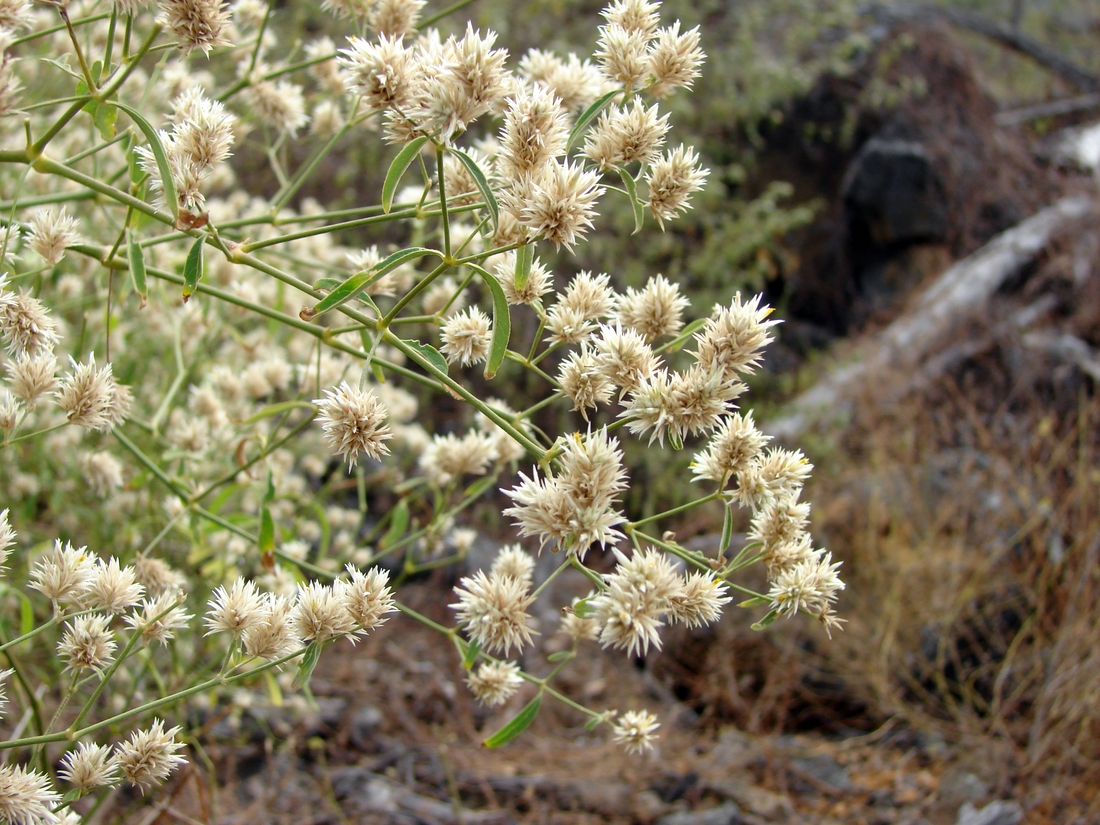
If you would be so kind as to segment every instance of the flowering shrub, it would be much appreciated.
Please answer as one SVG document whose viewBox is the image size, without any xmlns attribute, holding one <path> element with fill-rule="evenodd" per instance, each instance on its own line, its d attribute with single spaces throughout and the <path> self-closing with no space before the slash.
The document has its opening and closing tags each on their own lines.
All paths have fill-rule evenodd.
<svg viewBox="0 0 1100 825">
<path fill-rule="evenodd" d="M 324 647 L 371 632 L 398 610 L 452 638 L 469 672 L 468 687 L 485 705 L 503 704 L 525 681 L 537 686 L 537 697 L 486 744 L 502 745 L 530 724 L 544 695 L 566 702 L 635 753 L 652 745 L 659 723 L 648 711 L 589 710 L 554 688 L 554 678 L 591 640 L 634 656 L 660 646 L 663 626 L 714 623 L 736 592 L 761 613 L 757 627 L 800 611 L 836 628 L 837 565 L 811 542 L 801 490 L 811 468 L 800 452 L 777 448 L 736 405 L 776 325 L 760 301 L 739 296 L 696 319 L 676 284 L 657 274 L 641 289 L 616 290 L 612 275 L 581 271 L 561 286 L 537 252 L 581 245 L 605 199 L 624 198 L 639 230 L 675 221 L 707 179 L 694 150 L 671 142 L 661 100 L 692 83 L 703 60 L 698 32 L 660 23 L 658 3 L 621 0 L 606 8 L 592 59 L 532 49 L 513 66 L 493 35 L 468 26 L 445 38 L 418 0 L 326 0 L 324 7 L 364 36 L 282 48 L 262 0 L 164 0 L 42 4 L 1 0 L 0 110 L 8 124 L 0 151 L 2 218 L 0 446 L 0 556 L 7 564 L 0 650 L 7 658 L 6 749 L 17 749 L 22 765 L 0 767 L 0 816 L 16 823 L 79 821 L 82 798 L 126 781 L 148 792 L 182 763 L 185 731 L 162 720 L 183 704 L 276 669 L 304 689 Z M 500 481 L 519 540 L 457 586 L 453 628 L 439 625 L 397 601 L 389 582 L 463 558 L 475 535 L 461 520 Z M 706 492 L 686 506 L 631 521 L 619 502 L 630 483 L 619 439 L 626 434 L 655 449 L 682 450 L 686 439 L 708 437 L 692 466 Z M 339 208 L 298 194 L 319 179 L 342 138 L 377 134 L 392 150 L 382 190 L 369 205 Z M 530 607 L 558 575 L 586 576 L 592 593 L 563 609 L 561 631 L 574 641 L 542 676 L 507 661 L 533 644 Z M 713 501 L 725 508 L 724 534 L 710 554 L 687 549 L 656 525 Z M 446 393 L 468 404 L 474 417 L 465 432 L 435 432 L 423 392 Z M 541 381 L 543 397 L 522 410 L 483 392 L 498 373 Z M 279 188 L 263 196 L 238 183 L 229 158 L 241 148 L 265 160 Z M 749 544 L 728 559 L 734 504 L 753 513 Z M 562 404 L 577 430 L 546 433 L 537 414 Z M 757 561 L 765 565 L 771 590 L 757 593 L 734 580 Z M 561 554 L 550 577 L 535 582 L 534 550 Z M 614 571 L 601 575 L 585 564 L 595 554 L 614 554 Z M 366 249 L 343 244 L 385 229 Z"/>
</svg>

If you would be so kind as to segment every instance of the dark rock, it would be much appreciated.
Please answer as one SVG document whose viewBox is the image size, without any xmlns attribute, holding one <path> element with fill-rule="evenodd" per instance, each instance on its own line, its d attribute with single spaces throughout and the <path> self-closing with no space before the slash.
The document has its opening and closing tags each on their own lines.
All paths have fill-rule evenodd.
<svg viewBox="0 0 1100 825">
<path fill-rule="evenodd" d="M 957 825 L 1018 825 L 1023 821 L 1024 813 L 1020 804 L 1012 800 L 997 800 L 980 809 L 976 809 L 971 803 L 964 804 L 958 814 Z"/>
<path fill-rule="evenodd" d="M 812 780 L 815 784 L 814 790 L 819 790 L 821 785 L 839 792 L 846 792 L 854 789 L 848 770 L 829 755 L 823 754 L 810 757 L 799 757 L 791 760 L 791 764 L 798 772 Z"/>
<path fill-rule="evenodd" d="M 356 710 L 351 717 L 349 728 L 349 739 L 352 746 L 361 751 L 369 751 L 374 750 L 375 733 L 383 721 L 383 714 L 378 708 L 372 705 L 364 705 Z"/>
<path fill-rule="evenodd" d="M 657 825 L 738 825 L 742 822 L 741 811 L 734 802 L 726 802 L 714 808 L 703 810 L 675 812 L 662 817 L 657 821 Z"/>
<path fill-rule="evenodd" d="M 659 795 L 664 804 L 671 803 L 682 797 L 690 789 L 695 786 L 699 778 L 698 774 L 692 772 L 684 775 L 670 774 L 661 776 L 650 784 L 650 789 Z"/>
<path fill-rule="evenodd" d="M 946 236 L 947 226 L 946 202 L 943 181 L 923 144 L 915 141 L 872 138 L 862 148 L 847 170 L 841 185 L 841 192 L 855 237 L 864 236 L 874 245 L 881 248 L 894 247 L 919 241 L 940 240 Z"/>
</svg>

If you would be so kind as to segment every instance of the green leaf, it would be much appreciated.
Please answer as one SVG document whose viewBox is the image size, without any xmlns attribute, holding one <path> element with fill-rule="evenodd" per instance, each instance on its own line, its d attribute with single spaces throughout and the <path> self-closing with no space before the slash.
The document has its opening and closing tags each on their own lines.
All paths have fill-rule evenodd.
<svg viewBox="0 0 1100 825">
<path fill-rule="evenodd" d="M 486 379 L 493 379 L 505 357 L 510 337 L 510 312 L 505 294 L 498 280 L 485 269 L 472 263 L 470 267 L 480 275 L 485 283 L 492 297 L 493 303 L 493 330 L 489 355 L 486 364 L 484 375 Z"/>
<path fill-rule="evenodd" d="M 725 553 L 729 546 L 732 538 L 733 526 L 733 517 L 732 508 L 728 502 L 723 501 L 724 511 L 723 522 L 718 552 L 720 557 Z"/>
<path fill-rule="evenodd" d="M 179 207 L 177 191 L 171 173 L 171 169 L 165 149 L 157 132 L 142 115 L 130 107 L 117 101 L 110 101 L 103 104 L 116 107 L 125 112 L 143 133 L 154 156 L 161 181 L 165 201 L 174 219 L 178 214 Z"/>
<path fill-rule="evenodd" d="M 455 149 L 450 150 L 460 160 L 470 173 L 485 203 L 489 210 L 494 233 L 499 225 L 499 206 L 484 174 L 475 161 L 463 151 Z"/>
<path fill-rule="evenodd" d="M 572 609 L 576 616 L 582 619 L 590 617 L 592 613 L 587 599 L 581 599 L 572 605 Z"/>
<path fill-rule="evenodd" d="M 621 93 L 620 90 L 613 90 L 600 97 L 582 112 L 570 133 L 566 148 L 567 153 L 576 141 L 592 122 L 614 97 Z"/>
<path fill-rule="evenodd" d="M 642 228 L 644 221 L 644 208 L 637 195 L 636 183 L 633 177 L 623 168 L 618 168 L 618 171 L 628 195 L 634 215 L 635 223 L 635 227 L 632 234 L 637 234 Z"/>
<path fill-rule="evenodd" d="M 737 606 L 740 608 L 748 608 L 770 603 L 770 599 L 766 598 L 767 597 L 756 596 L 741 602 Z"/>
<path fill-rule="evenodd" d="M 476 661 L 481 650 L 480 644 L 475 639 L 467 642 L 465 651 L 462 662 L 462 666 L 467 670 L 471 669 Z"/>
<path fill-rule="evenodd" d="M 93 115 L 94 122 L 101 136 L 105 140 L 110 140 L 115 137 L 118 112 L 116 108 L 108 103 L 104 105 L 97 105 Z"/>
<path fill-rule="evenodd" d="M 567 660 L 573 656 L 573 651 L 569 650 L 563 650 L 552 654 L 546 658 L 549 662 L 554 663 Z"/>
<path fill-rule="evenodd" d="M 298 672 L 295 677 L 292 686 L 294 690 L 300 690 L 309 683 L 310 679 L 315 668 L 319 661 L 321 650 L 321 644 L 315 641 L 308 645 L 299 664 Z"/>
<path fill-rule="evenodd" d="M 509 742 L 525 730 L 533 722 L 539 711 L 541 704 L 541 693 L 533 699 L 510 721 L 494 734 L 483 741 L 482 746 L 489 748 L 497 748 Z"/>
<path fill-rule="evenodd" d="M 773 609 L 759 621 L 751 626 L 751 629 L 755 631 L 760 631 L 768 627 L 776 621 L 780 614 L 778 610 Z"/>
<path fill-rule="evenodd" d="M 492 476 L 486 476 L 479 479 L 473 483 L 464 491 L 463 498 L 468 499 L 476 499 L 486 492 L 489 488 L 494 487 L 498 479 Z"/>
<path fill-rule="evenodd" d="M 409 166 L 413 163 L 428 139 L 425 135 L 413 140 L 402 148 L 391 164 L 386 176 L 382 190 L 382 203 L 383 211 L 387 213 L 390 211 L 395 193 L 402 177 Z"/>
<path fill-rule="evenodd" d="M 197 288 L 198 283 L 201 279 L 203 274 L 203 258 L 202 254 L 205 236 L 199 236 L 193 243 L 186 260 L 183 274 L 184 278 L 183 299 L 185 304 Z"/>
<path fill-rule="evenodd" d="M 273 555 L 275 542 L 275 528 L 273 518 L 267 504 L 263 504 L 261 511 L 261 524 L 258 539 L 258 548 L 262 557 L 270 557 Z"/>
<path fill-rule="evenodd" d="M 240 422 L 243 425 L 249 425 L 270 417 L 276 416 L 295 409 L 311 409 L 315 406 L 309 402 L 298 400 L 291 400 L 267 405 L 251 416 Z"/>
<path fill-rule="evenodd" d="M 302 310 L 301 317 L 305 320 L 311 320 L 326 312 L 339 306 L 351 299 L 359 292 L 402 265 L 427 255 L 440 255 L 438 251 L 420 247 L 412 247 L 407 249 L 399 250 L 369 269 L 352 275 L 329 293 L 324 299 L 311 309 Z"/>
<path fill-rule="evenodd" d="M 20 623 L 20 636 L 25 635 L 33 629 L 35 625 L 33 606 L 29 598 L 23 592 L 18 592 L 21 601 L 20 610 L 21 625 Z"/>
<path fill-rule="evenodd" d="M 528 243 L 516 249 L 516 262 L 514 276 L 514 282 L 517 292 L 522 291 L 527 285 L 533 263 L 535 243 Z"/>
<path fill-rule="evenodd" d="M 446 360 L 440 352 L 430 345 L 421 343 L 417 341 L 411 340 L 404 342 L 421 357 L 441 373 L 446 374 L 448 370 L 448 365 Z"/>
<path fill-rule="evenodd" d="M 334 278 L 319 278 L 314 283 L 314 288 L 318 290 L 329 291 L 338 287 L 342 282 L 341 280 Z"/>
<path fill-rule="evenodd" d="M 673 352 L 677 351 L 690 339 L 692 335 L 706 324 L 708 318 L 698 318 L 686 325 L 677 336 L 661 348 L 664 352 Z"/>
<path fill-rule="evenodd" d="M 409 511 L 406 499 L 402 498 L 395 506 L 392 512 L 390 526 L 386 533 L 379 542 L 379 548 L 384 549 L 395 543 L 402 538 L 407 530 L 409 522 Z"/>
<path fill-rule="evenodd" d="M 147 303 L 147 297 L 148 291 L 147 287 L 146 270 L 143 251 L 132 230 L 127 229 L 127 258 L 133 287 L 140 300 L 140 308 L 144 308 Z"/>
</svg>

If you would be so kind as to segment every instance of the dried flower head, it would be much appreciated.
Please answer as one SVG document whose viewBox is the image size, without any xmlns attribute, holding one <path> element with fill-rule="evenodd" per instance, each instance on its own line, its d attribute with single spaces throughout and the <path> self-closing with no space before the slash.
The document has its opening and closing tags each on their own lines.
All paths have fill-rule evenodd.
<svg viewBox="0 0 1100 825">
<path fill-rule="evenodd" d="M 487 577 L 483 571 L 478 571 L 475 575 L 463 578 L 455 589 L 460 601 L 449 606 L 457 612 L 457 620 L 465 625 L 468 635 L 489 653 L 508 653 L 514 647 L 519 651 L 532 642 L 532 630 L 528 625 L 529 617 L 525 609 L 535 600 L 528 593 L 528 581 L 492 573 Z"/>
<path fill-rule="evenodd" d="M 614 391 L 614 386 L 611 380 L 599 370 L 599 363 L 595 354 L 586 348 L 572 353 L 560 364 L 558 379 L 560 390 L 573 401 L 573 410 L 580 411 L 583 417 L 588 420 L 587 410 L 609 401 Z"/>
<path fill-rule="evenodd" d="M 515 664 L 507 662 L 486 663 L 480 665 L 478 669 L 466 676 L 466 683 L 478 702 L 489 707 L 501 705 L 514 695 L 523 682 L 519 669 Z"/>
<path fill-rule="evenodd" d="M 411 52 L 405 48 L 400 36 L 393 37 L 383 34 L 377 43 L 372 43 L 354 36 L 348 38 L 349 48 L 339 51 L 338 63 L 345 71 L 345 81 L 349 91 L 362 96 L 368 108 L 378 110 L 405 107 L 411 100 L 414 63 Z"/>
<path fill-rule="evenodd" d="M 38 560 L 31 570 L 31 582 L 29 586 L 40 591 L 51 601 L 66 602 L 75 602 L 82 598 L 95 572 L 96 557 L 83 546 L 75 548 L 67 541 L 63 546 L 59 538 L 55 543 L 53 550 Z"/>
<path fill-rule="evenodd" d="M 413 33 L 417 26 L 421 11 L 426 4 L 426 0 L 375 0 L 371 9 L 369 20 L 370 27 L 381 36 L 399 37 Z"/>
<path fill-rule="evenodd" d="M 59 404 L 70 424 L 93 430 L 106 431 L 113 427 L 112 412 L 115 401 L 115 387 L 111 365 L 107 364 L 100 369 L 96 368 L 94 355 L 90 355 L 87 363 L 78 363 L 70 357 L 71 372 L 61 378 L 57 395 Z"/>
<path fill-rule="evenodd" d="M 732 475 L 740 472 L 760 456 L 770 437 L 765 435 L 757 428 L 750 411 L 744 414 L 736 411 L 722 420 L 705 450 L 695 455 L 692 462 L 692 473 L 699 479 L 706 479 L 723 483 Z"/>
<path fill-rule="evenodd" d="M 372 459 L 377 459 L 390 452 L 384 442 L 393 437 L 390 428 L 384 423 L 388 412 L 372 390 L 353 386 L 344 380 L 336 390 L 325 390 L 324 397 L 313 401 L 319 408 L 319 416 L 327 443 L 338 454 L 346 458 L 350 466 L 354 466 L 360 453 Z"/>
<path fill-rule="evenodd" d="M 162 720 L 156 718 L 146 731 L 134 731 L 128 741 L 119 743 L 116 747 L 115 761 L 124 778 L 141 789 L 143 793 L 166 779 L 176 767 L 187 762 L 177 752 L 184 747 L 184 743 L 175 741 L 175 737 L 181 729 L 177 726 L 165 731 Z"/>
<path fill-rule="evenodd" d="M 613 725 L 613 737 L 615 742 L 623 745 L 628 753 L 638 754 L 653 748 L 653 742 L 659 737 L 655 732 L 660 725 L 655 716 L 645 711 L 627 711 Z"/>
<path fill-rule="evenodd" d="M 625 294 L 618 298 L 614 317 L 623 327 L 635 330 L 648 341 L 666 335 L 675 335 L 682 326 L 682 314 L 689 302 L 680 292 L 678 285 L 670 282 L 662 275 L 657 275 L 649 280 L 641 291 L 629 287 Z"/>
<path fill-rule="evenodd" d="M 0 430 L 13 430 L 23 418 L 23 405 L 6 388 L 0 391 Z"/>
<path fill-rule="evenodd" d="M 80 791 L 88 791 L 98 787 L 114 785 L 121 781 L 117 766 L 114 762 L 110 748 L 93 743 L 81 742 L 77 748 L 66 753 L 62 760 L 62 764 L 58 771 L 59 776 Z"/>
<path fill-rule="evenodd" d="M 600 13 L 609 24 L 618 25 L 629 31 L 637 31 L 647 35 L 653 34 L 659 23 L 659 15 L 660 3 L 643 0 L 616 0 Z"/>
<path fill-rule="evenodd" d="M 550 273 L 538 258 L 532 261 L 527 281 L 521 289 L 516 286 L 516 252 L 510 251 L 494 257 L 491 272 L 500 284 L 509 304 L 516 305 L 522 304 L 531 305 L 539 303 L 541 296 L 549 290 L 552 285 L 552 278 Z"/>
<path fill-rule="evenodd" d="M 729 410 L 732 403 L 744 390 L 745 386 L 739 382 L 725 380 L 721 373 L 708 372 L 697 364 L 682 373 L 669 373 L 664 369 L 655 372 L 641 382 L 631 394 L 620 417 L 628 420 L 627 426 L 631 433 L 640 434 L 651 431 L 649 444 L 655 439 L 663 443 L 666 434 L 676 449 L 682 448 L 685 433 L 695 434 L 714 429 Z"/>
<path fill-rule="evenodd" d="M 392 590 L 389 586 L 389 573 L 377 567 L 372 568 L 364 573 L 349 563 L 346 567 L 350 579 L 344 581 L 341 594 L 346 610 L 356 623 L 358 633 L 364 634 L 382 625 L 387 619 L 387 614 L 396 611 Z"/>
<path fill-rule="evenodd" d="M 51 208 L 37 211 L 30 220 L 27 242 L 31 249 L 40 255 L 51 266 L 57 264 L 64 256 L 66 248 L 83 242 L 78 231 L 79 222 L 63 207 L 56 212 Z"/>
<path fill-rule="evenodd" d="M 517 544 L 512 544 L 501 547 L 491 567 L 490 573 L 501 576 L 509 576 L 521 581 L 532 582 L 535 566 L 535 559 Z"/>
<path fill-rule="evenodd" d="M 35 21 L 35 14 L 31 2 L 27 0 L 1 0 L 0 5 L 0 27 L 14 31 L 32 26 Z"/>
<path fill-rule="evenodd" d="M 66 623 L 66 629 L 57 647 L 58 655 L 66 663 L 66 669 L 77 671 L 85 669 L 101 669 L 113 661 L 113 653 L 117 645 L 109 628 L 110 616 L 95 614 L 77 617 Z"/>
<path fill-rule="evenodd" d="M 79 467 L 81 472 L 94 492 L 101 498 L 106 498 L 113 492 L 123 486 L 122 470 L 123 466 L 119 460 L 109 453 L 102 451 L 98 452 L 83 452 L 79 458 Z"/>
<path fill-rule="evenodd" d="M 56 324 L 43 304 L 36 299 L 24 293 L 16 293 L 6 296 L 10 300 L 0 301 L 0 332 L 7 343 L 8 352 L 14 355 L 31 354 L 52 350 L 59 340 L 56 330 Z"/>
<path fill-rule="evenodd" d="M 646 203 L 663 230 L 665 220 L 670 220 L 688 209 L 691 194 L 702 189 L 710 171 L 699 167 L 697 157 L 693 148 L 685 148 L 682 144 L 655 161 L 645 174 L 649 195 Z"/>
<path fill-rule="evenodd" d="M 699 47 L 700 34 L 698 26 L 680 34 L 680 21 L 676 21 L 670 26 L 658 30 L 648 52 L 649 76 L 647 91 L 655 98 L 663 98 L 677 88 L 691 86 L 694 79 L 700 76 L 699 68 L 705 59 L 705 54 Z"/>
<path fill-rule="evenodd" d="M 10 524 L 8 509 L 4 509 L 0 514 L 0 571 L 6 570 L 5 563 L 10 553 L 10 549 L 16 542 L 17 534 Z"/>
<path fill-rule="evenodd" d="M 419 465 L 421 469 L 433 483 L 444 486 L 464 475 L 480 475 L 485 473 L 490 463 L 497 458 L 494 437 L 486 433 L 472 430 L 460 438 L 451 434 L 433 436 L 431 442 L 421 455 Z"/>
<path fill-rule="evenodd" d="M 228 632 L 239 638 L 247 629 L 261 620 L 265 607 L 263 599 L 256 589 L 254 583 L 238 576 L 228 590 L 222 586 L 216 588 L 210 601 L 204 622 L 208 629 L 207 635 L 222 632 Z"/>
<path fill-rule="evenodd" d="M 471 307 L 463 312 L 457 313 L 446 321 L 441 332 L 442 345 L 441 350 L 449 363 L 457 362 L 464 367 L 483 362 L 488 357 L 492 335 L 491 323 L 489 317 L 477 307 Z"/>
<path fill-rule="evenodd" d="M 830 554 L 818 549 L 811 557 L 800 562 L 779 573 L 773 582 L 768 594 L 772 609 L 786 615 L 802 612 L 817 616 L 823 615 L 830 609 L 838 594 L 845 586 L 837 574 L 842 562 L 832 563 Z"/>
<path fill-rule="evenodd" d="M 606 273 L 595 275 L 587 271 L 581 271 L 571 281 L 557 303 L 550 310 L 547 317 L 548 340 L 555 343 L 577 343 L 587 340 L 596 329 L 595 320 L 609 314 L 614 307 L 615 295 L 610 286 L 609 277 Z"/>
<path fill-rule="evenodd" d="M 738 292 L 729 308 L 717 307 L 700 332 L 694 336 L 697 344 L 696 359 L 708 372 L 719 373 L 728 380 L 736 378 L 739 372 L 752 373 L 761 361 L 760 351 L 773 340 L 769 330 L 780 322 L 776 320 L 765 320 L 772 310 L 769 306 L 759 307 L 762 296 L 758 295 L 743 303 Z"/>
<path fill-rule="evenodd" d="M 723 605 L 729 603 L 732 599 L 728 594 L 728 587 L 725 582 L 707 573 L 695 572 L 685 578 L 678 592 L 669 597 L 669 607 L 668 616 L 671 621 L 684 623 L 689 629 L 712 623 L 720 618 Z"/>
<path fill-rule="evenodd" d="M 52 790 L 50 778 L 33 770 L 16 765 L 2 765 L 0 769 L 0 821 L 14 825 L 52 825 L 58 820 L 53 811 L 60 800 L 60 796 Z"/>
<path fill-rule="evenodd" d="M 131 566 L 122 567 L 117 558 L 111 557 L 107 562 L 97 559 L 82 600 L 83 605 L 117 615 L 137 604 L 143 596 L 144 588 L 137 580 L 137 570 Z"/>
<path fill-rule="evenodd" d="M 797 493 L 779 496 L 767 502 L 753 517 L 748 537 L 752 541 L 760 541 L 766 553 L 778 545 L 796 541 L 805 530 L 809 518 L 810 506 L 809 502 L 799 502 Z"/>
<path fill-rule="evenodd" d="M 37 399 L 56 390 L 58 385 L 55 374 L 57 367 L 56 360 L 52 352 L 43 350 L 35 354 L 24 352 L 8 363 L 5 368 L 9 377 L 12 393 L 26 404 L 30 410 L 35 410 Z"/>
<path fill-rule="evenodd" d="M 264 593 L 263 598 L 263 608 L 258 619 L 250 624 L 243 632 L 242 641 L 245 652 L 250 656 L 274 661 L 295 653 L 301 646 L 294 623 L 294 604 L 286 597 L 272 593 Z"/>
<path fill-rule="evenodd" d="M 175 593 L 182 592 L 186 585 L 186 578 L 180 573 L 174 570 L 166 563 L 160 559 L 139 554 L 135 559 L 134 566 L 137 581 L 144 587 L 150 596 L 156 597 L 166 593 Z"/>
<path fill-rule="evenodd" d="M 638 88 L 649 70 L 648 48 L 651 34 L 643 30 L 636 28 L 629 29 L 618 23 L 610 23 L 600 27 L 600 35 L 595 56 L 600 63 L 605 74 L 628 89 Z"/>
<path fill-rule="evenodd" d="M 173 36 L 180 50 L 187 54 L 196 49 L 200 49 L 207 54 L 215 47 L 232 44 L 222 35 L 230 19 L 230 13 L 226 4 L 219 0 L 157 0 L 161 13 L 159 21 Z"/>
<path fill-rule="evenodd" d="M 140 632 L 144 643 L 149 644 L 158 642 L 165 646 L 174 636 L 174 631 L 186 629 L 192 616 L 184 611 L 182 607 L 183 594 L 180 592 L 166 591 L 150 599 L 144 599 L 138 608 L 125 618 L 126 623 Z"/>
<path fill-rule="evenodd" d="M 650 549 L 627 559 L 615 550 L 619 563 L 613 573 L 603 576 L 609 586 L 588 602 L 601 629 L 599 639 L 602 646 L 626 650 L 629 655 L 643 655 L 652 646 L 660 648 L 659 628 L 663 626 L 662 615 L 670 610 L 670 600 L 681 592 L 682 579 L 662 552 Z"/>
<path fill-rule="evenodd" d="M 620 397 L 639 388 L 643 381 L 655 373 L 660 363 L 642 334 L 636 330 L 617 325 L 600 325 L 598 333 L 592 340 L 598 371 L 620 389 Z"/>
<path fill-rule="evenodd" d="M 523 88 L 509 101 L 499 139 L 500 149 L 497 159 L 499 173 L 505 180 L 518 180 L 565 154 L 570 126 L 568 117 L 557 95 L 541 84 Z"/>
<path fill-rule="evenodd" d="M 355 621 L 346 608 L 342 595 L 342 588 L 327 586 L 319 582 L 311 582 L 306 586 L 299 585 L 292 620 L 298 638 L 313 642 L 323 642 L 351 634 L 356 630 Z"/>
<path fill-rule="evenodd" d="M 649 163 L 656 159 L 663 144 L 669 127 L 667 114 L 660 117 L 656 104 L 648 108 L 636 97 L 631 108 L 615 106 L 603 111 L 594 127 L 589 133 L 582 152 L 601 169 L 607 170 L 623 167 L 634 162 Z"/>
<path fill-rule="evenodd" d="M 596 173 L 569 161 L 555 160 L 539 168 L 513 197 L 512 211 L 519 222 L 547 240 L 571 250 L 575 244 L 593 224 L 596 203 L 601 193 Z"/>
<path fill-rule="evenodd" d="M 243 94 L 252 113 L 259 121 L 278 133 L 285 132 L 294 137 L 298 131 L 309 123 L 302 86 L 286 80 L 260 81 L 249 86 Z"/>
</svg>

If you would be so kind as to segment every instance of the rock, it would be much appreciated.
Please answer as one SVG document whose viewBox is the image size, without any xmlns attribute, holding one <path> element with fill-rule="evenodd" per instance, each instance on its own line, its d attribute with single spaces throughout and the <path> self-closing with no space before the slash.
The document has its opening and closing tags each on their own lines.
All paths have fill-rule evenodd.
<svg viewBox="0 0 1100 825">
<path fill-rule="evenodd" d="M 791 760 L 791 764 L 796 770 L 818 783 L 836 791 L 842 792 L 851 791 L 854 787 L 847 769 L 839 764 L 833 757 L 825 754 L 809 757 L 798 757 Z"/>
<path fill-rule="evenodd" d="M 740 809 L 734 802 L 726 802 L 714 808 L 703 810 L 675 812 L 662 817 L 657 821 L 657 825 L 739 825 L 742 820 Z"/>
<path fill-rule="evenodd" d="M 356 710 L 351 717 L 349 728 L 349 738 L 352 746 L 361 751 L 369 751 L 373 750 L 374 735 L 383 720 L 383 714 L 378 708 L 372 705 L 364 705 Z"/>
<path fill-rule="evenodd" d="M 740 780 L 733 779 L 708 782 L 704 789 L 725 799 L 735 801 L 742 809 L 770 820 L 788 821 L 793 815 L 793 806 L 786 796 L 752 785 Z"/>
<path fill-rule="evenodd" d="M 989 793 L 989 786 L 979 777 L 970 771 L 948 768 L 941 777 L 938 787 L 938 797 L 943 803 L 953 806 L 960 806 L 966 803 L 976 803 L 986 797 Z"/>
<path fill-rule="evenodd" d="M 586 811 L 610 817 L 620 816 L 630 809 L 634 794 L 631 786 L 625 782 L 607 779 L 582 779 L 560 785 L 556 790 L 559 802 L 563 808 L 569 808 Z"/>
<path fill-rule="evenodd" d="M 876 246 L 883 248 L 921 241 L 944 239 L 947 231 L 946 199 L 943 181 L 923 144 L 918 141 L 872 138 L 863 147 L 847 169 L 840 189 L 855 235 L 864 234 Z"/>
<path fill-rule="evenodd" d="M 997 800 L 980 809 L 976 809 L 971 803 L 964 804 L 959 811 L 957 825 L 1018 825 L 1023 821 L 1024 813 L 1020 804 L 1013 800 Z"/>
</svg>

